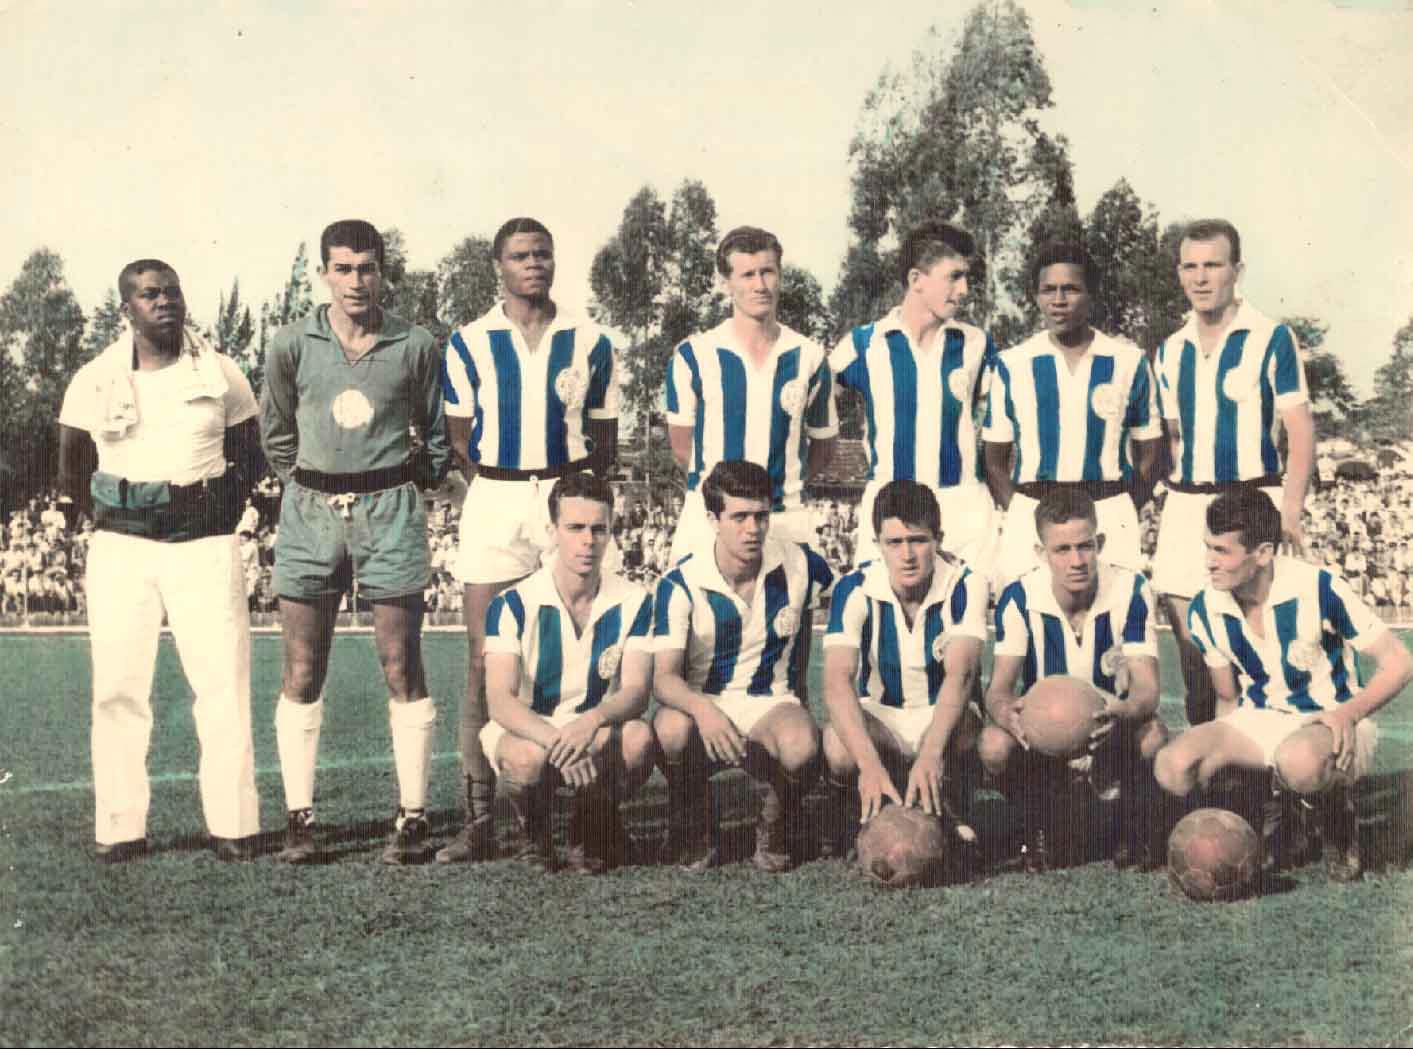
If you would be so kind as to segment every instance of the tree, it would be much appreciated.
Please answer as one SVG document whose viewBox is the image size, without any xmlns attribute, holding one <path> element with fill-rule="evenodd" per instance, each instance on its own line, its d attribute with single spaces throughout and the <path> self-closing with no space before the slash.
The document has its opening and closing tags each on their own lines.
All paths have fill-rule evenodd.
<svg viewBox="0 0 1413 1049">
<path fill-rule="evenodd" d="M 819 342 L 826 343 L 832 331 L 832 319 L 819 282 L 810 272 L 800 267 L 787 263 L 782 268 L 778 310 L 778 317 L 782 323 Z"/>
<path fill-rule="evenodd" d="M 439 263 L 434 277 L 438 319 L 447 334 L 483 315 L 496 302 L 499 292 L 499 279 L 492 253 L 492 240 L 481 236 L 469 236 L 456 245 Z"/>
<path fill-rule="evenodd" d="M 1325 437 L 1344 434 L 1350 427 L 1352 416 L 1358 405 L 1358 399 L 1349 382 L 1341 359 L 1323 347 L 1329 326 L 1317 318 L 1306 316 L 1293 316 L 1280 319 L 1292 330 L 1302 351 L 1310 402 L 1317 428 L 1317 435 Z"/>
<path fill-rule="evenodd" d="M 452 328 L 442 322 L 438 314 L 438 281 L 434 271 L 409 269 L 408 264 L 405 237 L 399 229 L 391 227 L 381 232 L 384 242 L 384 260 L 382 268 L 382 284 L 379 297 L 380 307 L 404 319 L 427 328 L 439 342 L 446 342 Z"/>
<path fill-rule="evenodd" d="M 1392 355 L 1389 360 L 1378 368 L 1374 377 L 1375 394 L 1362 408 L 1360 415 L 1370 437 L 1380 442 L 1394 442 L 1407 440 L 1413 436 L 1413 317 L 1394 335 Z"/>
<path fill-rule="evenodd" d="M 1083 242 L 1100 272 L 1100 287 L 1095 290 L 1092 319 L 1096 327 L 1110 333 L 1124 336 L 1148 352 L 1153 352 L 1162 340 L 1181 326 L 1188 305 L 1175 275 L 1175 247 L 1182 227 L 1171 226 L 1161 234 L 1156 210 L 1150 205 L 1145 206 L 1126 179 L 1121 179 L 1098 199 L 1087 220 Z"/>
<path fill-rule="evenodd" d="M 234 278 L 229 298 L 223 292 L 219 297 L 215 324 L 208 334 L 214 347 L 240 365 L 248 374 L 253 365 L 251 346 L 256 334 L 249 306 L 241 302 L 238 278 Z"/>
<path fill-rule="evenodd" d="M 65 278 L 61 256 L 45 247 L 29 255 L 14 282 L 0 299 L 0 447 L 3 451 L 4 502 L 8 505 L 13 497 L 23 498 L 51 484 L 57 468 L 57 419 L 66 387 L 84 359 L 84 314 Z"/>
<path fill-rule="evenodd" d="M 916 53 L 910 74 L 884 73 L 866 100 L 860 128 L 850 147 L 852 202 L 849 221 L 853 239 L 833 302 L 839 317 L 855 323 L 878 316 L 896 297 L 895 285 L 878 279 L 893 268 L 896 241 L 922 219 L 947 219 L 968 228 L 978 240 L 969 310 L 972 320 L 987 326 L 1017 304 L 1007 301 L 1006 287 L 1024 273 L 1025 238 L 1038 230 L 1072 225 L 1073 195 L 1065 140 L 1042 131 L 1039 115 L 1052 105 L 1050 81 L 1031 35 L 1029 18 L 1014 0 L 978 4 L 965 18 L 956 46 L 945 56 L 935 29 L 930 37 L 930 50 Z"/>
<path fill-rule="evenodd" d="M 269 342 L 280 328 L 301 319 L 313 310 L 312 286 L 308 276 L 308 262 L 306 242 L 300 241 L 291 267 L 290 274 L 281 290 L 272 299 L 262 304 L 255 348 L 243 364 L 252 387 L 258 392 L 263 384 L 263 373 Z"/>
<path fill-rule="evenodd" d="M 103 302 L 90 317 L 83 341 L 83 360 L 90 360 L 107 347 L 117 340 L 122 331 L 124 320 L 120 309 L 121 303 L 117 290 L 110 287 Z"/>
</svg>

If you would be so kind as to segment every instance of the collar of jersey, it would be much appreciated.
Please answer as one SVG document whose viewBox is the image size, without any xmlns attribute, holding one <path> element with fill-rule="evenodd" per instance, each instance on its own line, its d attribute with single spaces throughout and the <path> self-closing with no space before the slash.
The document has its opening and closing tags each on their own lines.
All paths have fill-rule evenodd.
<svg viewBox="0 0 1413 1049">
<path fill-rule="evenodd" d="M 514 323 L 505 312 L 505 300 L 498 300 L 491 308 L 470 326 L 483 329 L 487 331 L 498 330 L 510 331 L 514 329 Z M 556 303 L 556 317 L 545 333 L 550 334 L 563 330 L 571 330 L 584 327 L 586 322 L 580 317 Z"/>
<path fill-rule="evenodd" d="M 552 563 L 547 563 L 515 587 L 535 605 L 551 605 L 561 609 L 565 607 L 553 577 Z M 602 572 L 600 587 L 591 605 L 590 620 L 596 620 L 601 608 L 617 603 L 633 585 L 627 580 L 614 572 Z"/>
<path fill-rule="evenodd" d="M 406 339 L 410 333 L 412 326 L 410 322 L 384 309 L 383 314 L 383 325 L 378 334 L 378 341 L 374 347 Z M 328 318 L 329 304 L 321 304 L 305 318 L 304 329 L 306 335 L 332 342 L 335 336 Z"/>
<path fill-rule="evenodd" d="M 1047 331 L 1042 329 L 1021 343 L 1003 352 L 1009 354 L 1021 351 L 1037 356 L 1044 354 L 1058 358 L 1062 357 L 1060 350 L 1050 341 Z M 1089 348 L 1084 355 L 1086 360 L 1098 357 L 1117 357 L 1114 344 L 1119 341 L 1094 327 L 1094 337 Z"/>
<path fill-rule="evenodd" d="M 714 544 L 699 551 L 695 551 L 680 563 L 679 569 L 688 582 L 700 588 L 722 593 L 738 599 L 736 592 L 724 578 L 715 560 Z M 756 579 L 762 578 L 785 560 L 786 546 L 782 541 L 767 537 L 763 547 L 761 568 Z"/>
<path fill-rule="evenodd" d="M 1049 568 L 1041 563 L 1020 576 L 1024 586 L 1028 581 L 1027 596 L 1031 607 L 1057 615 L 1063 618 L 1068 615 L 1060 606 L 1053 590 L 1053 579 Z M 1098 585 L 1090 613 L 1108 606 L 1109 593 L 1120 573 L 1116 566 L 1100 560 L 1098 564 Z"/>
<path fill-rule="evenodd" d="M 1223 336 L 1223 346 L 1230 335 L 1238 331 L 1253 331 L 1262 326 L 1270 323 L 1264 315 L 1245 300 L 1239 300 L 1237 311 Z M 1195 311 L 1189 311 L 1182 333 L 1185 341 L 1192 342 L 1194 346 L 1198 345 L 1199 336 L 1197 328 L 1197 319 Z"/>
<path fill-rule="evenodd" d="M 878 323 L 878 329 L 885 334 L 892 331 L 897 331 L 904 335 L 910 347 L 916 350 L 911 337 L 903 323 L 901 311 L 901 307 L 895 305 Z M 939 334 L 950 330 L 965 331 L 963 323 L 952 319 L 943 322 L 939 330 Z M 939 344 L 934 341 L 934 347 Z"/>
<path fill-rule="evenodd" d="M 943 600 L 966 571 L 964 564 L 946 559 L 945 555 L 939 554 L 935 563 L 930 589 L 923 602 L 923 607 L 929 607 Z M 881 557 L 877 560 L 868 562 L 860 569 L 863 574 L 863 590 L 872 598 L 897 605 L 901 602 L 892 587 L 886 563 Z"/>
<path fill-rule="evenodd" d="M 1262 612 L 1278 604 L 1302 593 L 1301 576 L 1308 572 L 1324 571 L 1323 566 L 1314 566 L 1285 555 L 1278 555 L 1274 560 L 1274 573 L 1267 599 L 1262 608 Z M 1209 585 L 1204 588 L 1209 613 L 1221 612 L 1244 620 L 1244 614 L 1230 591 L 1219 591 Z"/>
<path fill-rule="evenodd" d="M 705 339 L 710 341 L 713 349 L 725 349 L 739 357 L 745 359 L 746 355 L 735 339 L 732 327 L 732 318 L 729 316 L 717 326 L 704 334 Z M 780 327 L 780 334 L 771 348 L 770 359 L 801 346 L 808 341 L 805 336 L 777 320 Z"/>
</svg>

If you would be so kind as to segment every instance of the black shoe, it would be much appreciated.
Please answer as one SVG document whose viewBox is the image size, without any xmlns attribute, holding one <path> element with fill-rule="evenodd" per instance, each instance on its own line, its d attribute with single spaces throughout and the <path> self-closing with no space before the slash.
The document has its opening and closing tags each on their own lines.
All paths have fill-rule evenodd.
<svg viewBox="0 0 1413 1049">
<path fill-rule="evenodd" d="M 1021 857 L 1023 870 L 1028 874 L 1042 874 L 1050 870 L 1050 859 L 1048 846 L 1044 830 L 1036 829 L 1026 835 L 1026 841 L 1022 848 Z"/>
<path fill-rule="evenodd" d="M 148 851 L 148 841 L 144 838 L 122 842 L 106 844 L 100 843 L 95 846 L 95 860 L 100 863 L 107 864 L 116 864 L 147 857 Z"/>
<path fill-rule="evenodd" d="M 253 837 L 235 839 L 212 836 L 211 843 L 213 853 L 218 860 L 224 862 L 246 862 L 255 859 L 255 841 Z"/>
<path fill-rule="evenodd" d="M 294 865 L 310 864 L 316 862 L 320 856 L 313 808 L 304 808 L 288 812 L 285 845 L 275 856 L 276 861 Z"/>
<path fill-rule="evenodd" d="M 1363 873 L 1361 844 L 1359 836 L 1358 813 L 1350 787 L 1339 786 L 1329 792 L 1324 800 L 1326 807 L 1325 815 L 1324 858 L 1328 879 L 1338 883 L 1347 883 L 1359 880 Z"/>
<path fill-rule="evenodd" d="M 383 863 L 390 865 L 415 865 L 425 863 L 431 856 L 430 833 L 428 823 L 423 810 L 410 810 L 400 809 L 396 819 L 394 829 L 382 854 Z"/>
<path fill-rule="evenodd" d="M 495 858 L 494 818 L 488 816 L 473 820 L 468 820 L 456 837 L 437 852 L 434 858 L 438 864 L 445 864 L 488 861 Z"/>
</svg>

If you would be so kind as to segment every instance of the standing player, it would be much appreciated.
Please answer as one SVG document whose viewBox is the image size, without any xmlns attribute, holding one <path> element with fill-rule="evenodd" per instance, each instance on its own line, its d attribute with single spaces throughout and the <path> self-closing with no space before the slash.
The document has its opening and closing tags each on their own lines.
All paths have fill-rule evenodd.
<svg viewBox="0 0 1413 1049">
<path fill-rule="evenodd" d="M 378 307 L 385 248 L 381 234 L 367 221 L 346 220 L 333 223 L 321 234 L 321 273 L 332 297 L 329 305 L 280 330 L 270 346 L 261 410 L 262 437 L 269 461 L 285 483 L 275 550 L 275 586 L 279 597 L 284 649 L 283 685 L 274 718 L 288 814 L 286 845 L 277 858 L 295 864 L 312 862 L 319 854 L 314 817 L 314 779 L 323 709 L 323 692 L 338 603 L 356 572 L 359 595 L 371 601 L 377 649 L 389 692 L 390 731 L 400 793 L 395 828 L 382 857 L 389 865 L 422 862 L 429 851 L 425 801 L 435 710 L 427 691 L 420 649 L 424 589 L 429 573 L 425 507 L 419 485 L 440 485 L 448 467 L 439 378 L 439 352 L 430 333 Z M 424 451 L 413 459 L 410 428 L 420 433 Z"/>
<path fill-rule="evenodd" d="M 123 267 L 117 282 L 128 331 L 73 376 L 60 413 L 60 483 L 69 513 L 89 508 L 97 525 L 87 557 L 86 589 L 93 664 L 92 744 L 98 860 L 115 863 L 144 854 L 150 793 L 145 764 L 153 719 L 150 696 L 164 611 L 192 689 L 199 750 L 198 779 L 205 819 L 219 859 L 248 859 L 258 824 L 250 709 L 250 637 L 239 550 L 233 530 L 250 487 L 263 469 L 255 420 L 259 406 L 240 368 L 185 327 L 185 303 L 177 274 L 165 262 L 142 258 Z"/>
<path fill-rule="evenodd" d="M 904 289 L 903 302 L 879 321 L 855 328 L 830 354 L 830 364 L 841 387 L 856 391 L 864 400 L 870 456 L 869 479 L 859 507 L 855 565 L 877 558 L 878 551 L 871 508 L 880 488 L 891 480 L 913 480 L 928 485 L 936 496 L 946 528 L 944 547 L 984 576 L 989 575 L 995 548 L 995 509 L 990 495 L 978 479 L 975 413 L 990 378 L 995 352 L 988 334 L 955 318 L 966 296 L 975 242 L 969 233 L 943 222 L 926 222 L 909 232 L 899 249 L 898 274 Z"/>
<path fill-rule="evenodd" d="M 1035 511 L 1038 501 L 1050 491 L 1082 491 L 1094 501 L 1107 562 L 1137 571 L 1142 568 L 1138 509 L 1150 494 L 1161 436 L 1155 385 L 1148 360 L 1136 346 L 1100 333 L 1089 325 L 1091 297 L 1099 282 L 1098 269 L 1078 244 L 1054 242 L 1041 246 L 1031 269 L 1031 283 L 1046 329 L 999 355 L 983 432 L 985 469 L 990 490 L 1005 513 L 996 577 L 1006 582 L 1035 567 Z"/>
<path fill-rule="evenodd" d="M 1162 843 L 1155 838 L 1152 760 L 1168 737 L 1156 714 L 1160 689 L 1153 595 L 1144 576 L 1100 557 L 1106 546 L 1094 502 L 1082 491 L 1063 489 L 1045 494 L 1033 512 L 1038 565 L 1009 584 L 998 598 L 995 616 L 996 637 L 993 674 L 985 697 L 989 721 L 977 746 L 984 766 L 1022 811 L 1027 870 L 1043 870 L 1048 862 L 1046 814 L 1066 763 L 1031 751 L 1015 752 L 1026 745 L 1019 718 L 1025 695 L 1040 678 L 1063 674 L 1087 680 L 1105 697 L 1105 708 L 1091 743 L 1093 761 L 1106 769 L 1118 764 L 1120 799 L 1120 836 L 1115 865 L 1161 863 Z M 1102 793 L 1106 777 L 1091 772 L 1091 781 Z"/>
<path fill-rule="evenodd" d="M 569 828 L 569 866 L 580 873 L 600 873 L 626 845 L 617 807 L 644 783 L 652 771 L 654 751 L 651 727 L 641 718 L 649 701 L 653 658 L 651 647 L 652 595 L 617 574 L 602 572 L 602 561 L 611 541 L 613 492 L 607 481 L 579 472 L 555 482 L 548 503 L 555 559 L 493 600 L 487 614 L 486 689 L 492 721 L 481 732 L 482 749 L 492 760 L 527 838 L 525 858 L 547 870 L 555 866 L 549 818 L 554 787 L 564 783 L 576 790 Z"/>
<path fill-rule="evenodd" d="M 464 586 L 463 606 L 469 645 L 467 686 L 461 707 L 459 742 L 467 796 L 465 825 L 459 835 L 436 855 L 439 862 L 463 862 L 491 857 L 494 844 L 493 810 L 495 775 L 480 745 L 480 733 L 488 717 L 483 685 L 486 612 L 494 595 L 537 569 L 548 540 L 547 501 L 553 480 L 589 469 L 605 477 L 616 455 L 618 389 L 614 349 L 607 335 L 594 324 L 562 311 L 550 296 L 555 274 L 554 244 L 548 229 L 534 218 L 512 218 L 497 230 L 492 248 L 505 297 L 484 315 L 453 333 L 445 355 L 443 377 L 451 448 L 470 485 L 460 521 L 459 547 L 454 573 Z"/>
<path fill-rule="evenodd" d="M 767 468 L 771 484 L 772 525 L 778 538 L 810 543 L 816 538 L 808 513 L 801 505 L 803 484 L 829 463 L 837 431 L 831 376 L 822 347 L 779 322 L 777 315 L 780 293 L 782 248 L 775 235 L 752 226 L 730 230 L 718 246 L 715 264 L 732 302 L 732 315 L 713 330 L 692 336 L 675 350 L 665 379 L 668 429 L 673 455 L 687 473 L 687 492 L 672 543 L 672 564 L 688 553 L 707 549 L 714 539 L 699 486 L 719 461 L 746 460 Z"/>
<path fill-rule="evenodd" d="M 1270 321 L 1235 295 L 1242 269 L 1240 239 L 1235 227 L 1223 220 L 1204 220 L 1188 225 L 1180 242 L 1178 276 L 1192 309 L 1185 325 L 1159 345 L 1156 364 L 1160 405 L 1169 425 L 1173 464 L 1154 557 L 1153 586 L 1164 597 L 1179 649 L 1187 695 L 1187 718 L 1194 726 L 1212 719 L 1215 699 L 1201 656 L 1187 633 L 1187 605 L 1203 576 L 1199 544 L 1205 511 L 1214 498 L 1240 485 L 1265 489 L 1281 509 L 1283 540 L 1297 557 L 1305 553 L 1301 514 L 1313 467 L 1315 436 L 1300 348 L 1290 327 Z M 1289 438 L 1283 478 L 1278 446 L 1281 426 Z"/>
<path fill-rule="evenodd" d="M 792 865 L 788 841 L 798 829 L 803 798 L 817 771 L 819 733 L 804 701 L 812 608 L 833 580 L 825 560 L 805 545 L 771 537 L 774 483 L 763 466 L 730 459 L 717 464 L 702 484 L 702 498 L 717 536 L 714 545 L 691 553 L 661 580 L 655 600 L 655 692 L 660 706 L 654 721 L 668 793 L 668 837 L 664 854 L 699 872 L 720 862 L 712 840 L 709 776 L 715 767 L 740 766 L 768 788 L 757 826 L 754 862 L 758 869 L 777 874 Z"/>
<path fill-rule="evenodd" d="M 872 504 L 872 528 L 883 557 L 844 577 L 833 594 L 825 645 L 824 698 L 830 720 L 823 733 L 823 750 L 839 807 L 850 806 L 855 776 L 862 820 L 868 821 L 889 798 L 897 804 L 919 805 L 929 814 L 949 817 L 960 840 L 973 844 L 976 835 L 964 818 L 970 806 L 979 713 L 969 701 L 978 676 L 989 596 L 985 579 L 939 549 L 943 533 L 937 501 L 928 485 L 898 479 L 882 486 Z"/>
<path fill-rule="evenodd" d="M 1275 553 L 1288 532 L 1282 515 L 1265 493 L 1244 489 L 1217 497 L 1205 511 L 1208 584 L 1190 603 L 1188 628 L 1210 671 L 1217 697 L 1217 719 L 1184 732 L 1158 754 L 1155 774 L 1169 793 L 1183 797 L 1223 768 L 1273 769 L 1277 785 L 1302 796 L 1327 795 L 1325 849 L 1329 875 L 1340 882 L 1359 878 L 1362 865 L 1352 787 L 1370 769 L 1378 734 L 1372 716 L 1413 678 L 1413 660 L 1403 645 L 1341 578 L 1327 570 Z M 1376 672 L 1362 685 L 1354 650 L 1374 659 Z M 1276 855 L 1268 847 L 1264 866 L 1270 870 Z"/>
</svg>

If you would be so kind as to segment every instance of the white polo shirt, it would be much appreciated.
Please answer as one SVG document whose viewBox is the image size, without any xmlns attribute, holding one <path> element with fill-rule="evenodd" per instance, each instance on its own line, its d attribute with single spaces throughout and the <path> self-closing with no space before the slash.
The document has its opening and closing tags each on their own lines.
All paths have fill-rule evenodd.
<svg viewBox="0 0 1413 1049">
<path fill-rule="evenodd" d="M 838 432 L 831 375 L 824 350 L 814 341 L 784 326 L 764 363 L 758 367 L 736 342 L 730 317 L 713 330 L 692 336 L 675 349 L 666 377 L 666 404 L 668 425 L 693 428 L 693 446 L 687 470 L 687 491 L 696 491 L 718 461 L 745 460 L 765 466 L 772 480 L 773 511 L 800 507 L 806 451 L 805 437 L 814 440 L 833 438 Z"/>
<path fill-rule="evenodd" d="M 860 393 L 864 400 L 870 456 L 869 480 L 916 480 L 939 488 L 977 481 L 977 436 L 973 409 L 986 393 L 996 353 L 988 335 L 976 327 L 953 320 L 944 325 L 926 351 L 916 347 L 903 327 L 901 310 L 897 307 L 879 321 L 854 328 L 833 350 L 828 360 L 840 386 Z"/>
<path fill-rule="evenodd" d="M 1147 358 L 1135 345 L 1095 331 L 1093 342 L 1073 373 L 1044 330 L 998 356 L 995 378 L 991 385 L 983 437 L 987 442 L 1015 444 L 1012 482 L 1059 481 L 1119 481 L 1133 475 L 1127 439 L 1148 440 L 1162 436 L 1155 385 Z"/>
<path fill-rule="evenodd" d="M 908 708 L 935 706 L 945 677 L 943 664 L 946 645 L 956 637 L 969 637 L 985 643 L 989 595 L 986 581 L 963 564 L 938 557 L 929 591 L 909 628 L 883 560 L 870 562 L 841 579 L 833 596 L 824 646 L 857 649 L 860 655 L 856 687 L 858 698 L 891 707 Z"/>
<path fill-rule="evenodd" d="M 811 643 L 803 628 L 806 615 L 833 582 L 833 574 L 825 560 L 806 545 L 766 538 L 760 572 L 750 604 L 743 601 L 721 574 L 711 549 L 687 556 L 659 582 L 655 602 L 655 647 L 657 651 L 685 651 L 685 680 L 692 689 L 707 695 L 738 693 L 756 696 L 798 695 L 800 689 L 794 656 L 796 646 Z"/>
<path fill-rule="evenodd" d="M 1189 314 L 1186 324 L 1159 345 L 1156 364 L 1159 402 L 1165 418 L 1180 421 L 1182 448 L 1171 477 L 1174 481 L 1187 484 L 1226 483 L 1279 474 L 1282 467 L 1278 451 L 1279 412 L 1309 400 L 1300 347 L 1290 327 L 1270 320 L 1248 304 L 1241 302 L 1222 346 L 1206 356 L 1201 351 L 1195 315 Z"/>
<path fill-rule="evenodd" d="M 1355 650 L 1367 651 L 1389 630 L 1343 579 L 1328 570 L 1282 555 L 1275 559 L 1271 590 L 1261 612 L 1263 638 L 1254 634 L 1231 593 L 1205 587 L 1191 602 L 1187 619 L 1191 634 L 1209 667 L 1235 666 L 1242 704 L 1302 715 L 1328 709 L 1351 698 L 1361 685 Z"/>
<path fill-rule="evenodd" d="M 593 708 L 621 687 L 621 658 L 628 652 L 651 652 L 652 596 L 643 588 L 614 573 L 605 573 L 591 606 L 589 621 L 581 634 L 576 634 L 574 621 L 560 597 L 549 565 L 496 596 L 487 609 L 485 652 L 514 655 L 520 659 L 519 700 L 547 718 L 566 707 L 579 714 Z"/>
<path fill-rule="evenodd" d="M 505 315 L 503 302 L 499 302 L 484 315 L 453 333 L 445 353 L 442 372 L 445 414 L 474 420 L 467 455 L 472 462 L 505 469 L 531 470 L 565 464 L 585 458 L 591 450 L 584 434 L 588 419 L 613 419 L 618 417 L 619 387 L 614 348 L 607 334 L 595 324 L 560 311 L 535 352 L 530 352 L 517 326 Z"/>
</svg>

